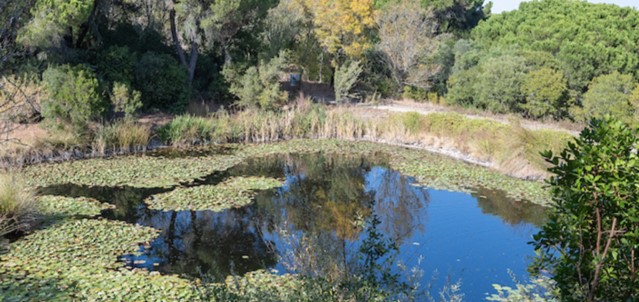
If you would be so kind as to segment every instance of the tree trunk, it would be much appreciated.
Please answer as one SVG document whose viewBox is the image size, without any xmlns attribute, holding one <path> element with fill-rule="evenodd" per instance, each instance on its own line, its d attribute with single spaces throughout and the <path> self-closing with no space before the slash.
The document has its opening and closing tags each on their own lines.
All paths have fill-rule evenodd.
<svg viewBox="0 0 639 302">
<path fill-rule="evenodd" d="M 197 42 L 193 41 L 191 47 L 190 60 L 188 68 L 188 72 L 189 76 L 188 81 L 190 87 L 193 81 L 196 67 L 199 54 L 198 51 L 198 46 Z"/>
<path fill-rule="evenodd" d="M 182 65 L 186 68 L 188 68 L 188 65 L 185 56 L 184 51 L 182 48 L 177 31 L 176 22 L 176 13 L 174 7 L 171 7 L 169 13 L 170 25 L 170 29 L 174 47 L 180 61 Z"/>
<path fill-rule="evenodd" d="M 94 0 L 92 10 L 89 16 L 87 21 L 81 27 L 81 31 L 76 41 L 76 48 L 81 48 L 82 45 L 90 29 L 91 30 L 92 30 L 95 35 L 96 31 L 95 21 L 98 10 L 98 8 L 100 4 L 100 0 Z M 99 41 L 100 39 L 99 33 L 97 37 Z"/>
</svg>

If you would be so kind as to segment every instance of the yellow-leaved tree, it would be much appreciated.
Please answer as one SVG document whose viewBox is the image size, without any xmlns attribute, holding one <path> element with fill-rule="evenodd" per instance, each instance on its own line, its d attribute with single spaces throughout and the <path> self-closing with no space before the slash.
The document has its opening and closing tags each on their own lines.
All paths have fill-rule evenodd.
<svg viewBox="0 0 639 302">
<path fill-rule="evenodd" d="M 333 56 L 333 64 L 338 63 L 334 60 L 343 56 L 351 58 L 357 58 L 361 57 L 365 50 L 372 46 L 369 32 L 375 25 L 373 0 L 299 0 L 303 3 L 312 17 L 316 37 L 326 52 Z"/>
</svg>

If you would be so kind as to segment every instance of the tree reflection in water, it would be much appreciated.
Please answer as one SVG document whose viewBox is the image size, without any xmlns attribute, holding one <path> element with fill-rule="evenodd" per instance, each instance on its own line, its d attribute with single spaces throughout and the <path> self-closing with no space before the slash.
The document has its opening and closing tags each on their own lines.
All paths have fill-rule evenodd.
<svg viewBox="0 0 639 302">
<path fill-rule="evenodd" d="M 221 212 L 203 211 L 161 211 L 149 209 L 143 201 L 151 195 L 169 191 L 176 188 L 90 187 L 74 185 L 60 185 L 41 189 L 44 194 L 93 198 L 116 205 L 115 209 L 104 210 L 101 217 L 153 227 L 160 230 L 160 235 L 152 242 L 141 245 L 140 254 L 120 257 L 128 266 L 190 277 L 200 277 L 206 273 L 209 279 L 220 281 L 231 275 L 240 275 L 259 269 L 274 269 L 281 273 L 292 272 L 340 283 L 364 280 L 380 288 L 403 292 L 408 289 L 403 282 L 411 276 L 410 269 L 423 264 L 428 273 L 441 267 L 445 269 L 457 264 L 469 278 L 464 291 L 471 287 L 471 298 L 481 297 L 493 282 L 506 283 L 510 279 L 505 269 L 502 275 L 507 279 L 484 280 L 488 274 L 495 277 L 503 267 L 525 270 L 526 237 L 543 219 L 543 209 L 508 199 L 504 194 L 480 189 L 473 197 L 466 194 L 429 190 L 415 185 L 414 180 L 387 167 L 383 157 L 329 156 L 318 154 L 295 154 L 255 158 L 226 171 L 214 173 L 203 179 L 182 186 L 213 185 L 233 176 L 264 176 L 285 179 L 282 188 L 259 192 L 251 205 Z M 512 228 L 525 228 L 520 234 L 512 234 Z M 429 276 L 416 280 L 427 285 Z M 421 256 L 426 256 L 426 262 L 421 263 Z M 484 266 L 495 268 L 488 271 Z"/>
</svg>

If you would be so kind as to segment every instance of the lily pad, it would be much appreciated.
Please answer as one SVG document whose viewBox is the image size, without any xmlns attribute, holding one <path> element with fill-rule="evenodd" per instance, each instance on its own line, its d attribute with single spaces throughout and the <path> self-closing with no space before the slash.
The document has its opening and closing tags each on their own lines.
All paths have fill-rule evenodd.
<svg viewBox="0 0 639 302">
<path fill-rule="evenodd" d="M 277 179 L 261 177 L 234 177 L 216 185 L 208 185 L 186 188 L 178 188 L 172 191 L 152 196 L 146 200 L 147 203 L 151 209 L 166 210 L 201 210 L 222 211 L 231 208 L 243 207 L 251 203 L 256 191 L 261 190 L 266 190 L 282 186 L 282 181 Z"/>
</svg>

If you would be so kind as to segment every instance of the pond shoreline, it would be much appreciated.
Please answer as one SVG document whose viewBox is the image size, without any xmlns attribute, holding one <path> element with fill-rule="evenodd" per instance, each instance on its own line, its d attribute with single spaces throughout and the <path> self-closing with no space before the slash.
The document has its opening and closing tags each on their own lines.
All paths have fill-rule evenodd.
<svg viewBox="0 0 639 302">
<path fill-rule="evenodd" d="M 191 146 L 172 146 L 160 143 L 159 140 L 154 139 L 150 144 L 143 148 L 137 150 L 119 151 L 121 152 L 110 151 L 105 154 L 101 154 L 90 150 L 83 150 L 79 148 L 75 148 L 68 150 L 54 150 L 45 155 L 36 151 L 19 157 L 6 157 L 1 160 L 1 166 L 6 169 L 34 165 L 100 158 L 108 158 L 141 154 L 167 149 L 183 150 L 190 147 L 203 148 L 225 144 L 203 144 Z M 485 167 L 511 177 L 531 181 L 543 181 L 546 176 L 538 171 L 527 169 L 523 169 L 515 173 L 511 173 L 500 170 L 495 162 L 479 159 L 454 148 L 437 147 L 417 142 L 413 143 L 401 143 L 378 138 L 368 138 L 349 139 L 337 138 L 339 140 L 350 142 L 367 142 L 423 151 L 445 156 L 452 159 L 479 166 Z M 268 141 L 246 143 L 242 142 L 237 144 L 268 144 L 301 139 L 299 138 L 292 138 L 290 139 L 284 139 Z M 326 138 L 308 138 L 321 140 Z"/>
</svg>

